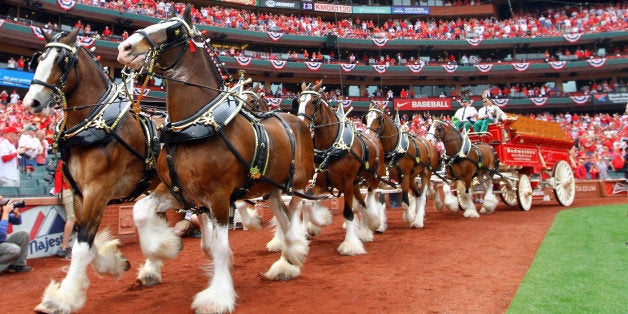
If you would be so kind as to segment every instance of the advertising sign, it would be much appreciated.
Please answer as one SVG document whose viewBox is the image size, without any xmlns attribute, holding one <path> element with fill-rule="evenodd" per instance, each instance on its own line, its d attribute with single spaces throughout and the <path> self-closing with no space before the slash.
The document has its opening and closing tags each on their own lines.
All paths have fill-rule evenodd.
<svg viewBox="0 0 628 314">
<path fill-rule="evenodd" d="M 404 6 L 392 6 L 391 9 L 391 13 L 394 14 L 410 14 L 425 15 L 429 15 L 430 13 L 430 8 L 426 6 L 423 7 L 419 6 L 406 7 Z"/>
<path fill-rule="evenodd" d="M 300 9 L 301 7 L 300 2 L 281 1 L 277 0 L 260 0 L 260 6 L 264 7 L 273 8 L 294 9 Z"/>
<path fill-rule="evenodd" d="M 329 4 L 327 3 L 314 3 L 314 10 L 317 11 L 326 12 L 347 13 L 352 13 L 352 7 L 348 5 Z"/>
<path fill-rule="evenodd" d="M 387 6 L 353 6 L 353 10 L 352 8 L 354 14 L 391 14 L 391 8 Z"/>
<path fill-rule="evenodd" d="M 301 9 L 304 10 L 313 10 L 314 8 L 314 3 L 309 1 L 305 1 L 301 2 Z"/>
<path fill-rule="evenodd" d="M 605 105 L 624 104 L 628 103 L 628 93 L 595 93 L 597 94 L 592 94 L 592 98 L 594 105 Z"/>
<path fill-rule="evenodd" d="M 254 6 L 257 4 L 257 0 L 218 0 L 220 1 L 228 3 L 232 3 L 245 5 Z"/>
<path fill-rule="evenodd" d="M 628 195 L 628 183 L 624 180 L 604 180 L 604 196 L 609 197 L 627 197 Z"/>
<path fill-rule="evenodd" d="M 452 110 L 452 102 L 451 98 L 423 98 L 419 99 L 394 99 L 394 107 L 401 111 L 426 110 L 432 111 L 445 110 Z"/>
<path fill-rule="evenodd" d="M 530 164 L 539 164 L 540 162 L 538 151 L 537 149 L 524 146 L 506 146 L 503 150 L 504 155 L 502 159 L 507 161 L 515 163 L 516 162 L 520 162 Z"/>
<path fill-rule="evenodd" d="M 34 73 L 17 70 L 0 69 L 0 86 L 7 86 L 21 88 L 28 88 L 30 85 L 32 78 L 33 80 Z"/>
<path fill-rule="evenodd" d="M 64 210 L 62 205 L 45 205 L 28 208 L 28 206 L 24 209 L 20 210 L 22 220 L 22 224 L 18 225 L 11 225 L 9 233 L 23 230 L 28 232 L 30 236 L 29 241 L 29 245 L 28 258 L 37 258 L 55 255 L 61 246 L 63 234 L 63 230 L 65 225 L 65 220 L 61 214 Z M 74 239 L 70 239 L 71 244 Z"/>
</svg>

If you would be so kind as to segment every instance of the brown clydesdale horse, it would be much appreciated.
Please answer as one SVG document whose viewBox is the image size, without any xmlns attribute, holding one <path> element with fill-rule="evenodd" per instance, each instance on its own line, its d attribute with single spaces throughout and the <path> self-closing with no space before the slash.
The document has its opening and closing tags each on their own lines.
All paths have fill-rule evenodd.
<svg viewBox="0 0 628 314">
<path fill-rule="evenodd" d="M 441 141 L 445 148 L 445 155 L 444 160 L 448 177 L 458 180 L 464 183 L 464 196 L 459 197 L 460 201 L 465 203 L 459 205 L 465 210 L 464 217 L 478 218 L 479 214 L 473 202 L 470 190 L 472 182 L 476 177 L 485 192 L 483 199 L 483 205 L 480 212 L 485 213 L 492 213 L 497 205 L 498 200 L 493 193 L 493 175 L 498 173 L 499 160 L 493 147 L 488 144 L 482 143 L 473 144 L 465 134 L 460 134 L 451 124 L 439 120 L 435 120 L 430 127 L 426 138 L 433 141 Z M 445 197 L 444 203 L 450 210 L 454 212 L 458 210 L 458 199 L 452 195 L 449 185 L 445 183 L 444 187 Z"/>
<path fill-rule="evenodd" d="M 412 228 L 422 228 L 424 224 L 425 209 L 428 192 L 433 191 L 431 183 L 431 176 L 440 164 L 440 154 L 432 142 L 412 135 L 402 130 L 401 126 L 385 113 L 383 107 L 372 104 L 366 116 L 366 125 L 368 130 L 376 135 L 382 143 L 389 172 L 389 178 L 397 181 L 402 191 L 402 201 L 405 211 L 402 219 Z M 382 231 L 386 229 L 385 215 L 381 215 L 382 219 Z M 422 191 L 419 191 L 416 180 L 417 176 L 420 178 Z M 437 207 L 443 207 L 438 196 L 435 203 Z"/>
<path fill-rule="evenodd" d="M 75 230 L 79 233 L 73 246 L 71 263 L 66 278 L 59 284 L 53 281 L 44 292 L 43 301 L 36 307 L 36 311 L 50 313 L 67 313 L 79 310 L 84 304 L 89 281 L 85 270 L 90 263 L 100 273 L 118 278 L 131 266 L 118 249 L 119 241 L 110 237 L 108 231 L 97 232 L 107 204 L 130 201 L 149 188 L 150 182 L 157 183 L 154 166 L 159 147 L 155 125 L 147 116 L 131 109 L 132 103 L 126 96 L 124 87 L 113 83 L 90 52 L 76 43 L 78 28 L 69 34 L 61 33 L 51 36 L 44 33 L 47 42 L 43 54 L 39 57 L 33 81 L 22 104 L 34 114 L 51 114 L 53 106 L 61 105 L 65 114 L 55 141 L 61 157 L 65 180 L 74 192 Z"/>
<path fill-rule="evenodd" d="M 298 114 L 306 123 L 312 131 L 318 171 L 315 181 L 315 194 L 336 189 L 345 196 L 343 214 L 345 219 L 346 237 L 337 250 L 344 255 L 366 254 L 362 241 L 372 241 L 373 237 L 372 231 L 380 226 L 379 211 L 385 205 L 378 202 L 378 193 L 374 190 L 379 187 L 381 177 L 385 176 L 384 153 L 381 144 L 375 136 L 355 131 L 350 120 L 346 118 L 341 103 L 337 113 L 323 100 L 321 94 L 322 80 L 315 86 L 302 84 L 302 90 L 299 96 L 299 105 Z M 364 184 L 368 189 L 366 203 L 360 191 L 360 186 Z M 361 226 L 353 213 L 361 213 Z"/>
<path fill-rule="evenodd" d="M 158 172 L 168 190 L 158 189 L 145 198 L 137 202 L 134 208 L 134 215 L 143 215 L 144 219 L 136 219 L 136 225 L 150 234 L 167 232 L 144 227 L 154 220 L 155 213 L 165 210 L 162 204 L 175 198 L 201 214 L 201 247 L 213 262 L 209 286 L 195 296 L 192 307 L 197 312 L 230 312 L 234 310 L 236 295 L 231 274 L 233 258 L 228 239 L 228 229 L 230 204 L 239 199 L 247 199 L 269 195 L 269 204 L 277 220 L 284 239 L 281 256 L 265 274 L 270 279 L 289 279 L 298 276 L 309 249 L 309 244 L 299 218 L 301 197 L 314 173 L 313 144 L 310 133 L 305 124 L 294 115 L 283 113 L 269 113 L 268 117 L 261 119 L 242 109 L 243 105 L 224 85 L 223 74 L 203 35 L 192 26 L 190 5 L 185 10 L 183 19 L 176 18 L 139 30 L 119 45 L 118 62 L 134 69 L 150 68 L 163 77 L 167 88 L 166 104 L 169 120 L 162 129 L 161 139 L 163 146 L 157 161 Z M 155 277 L 161 278 L 158 267 L 142 269 L 138 279 L 143 282 Z M 162 244 L 149 240 L 141 242 L 143 253 L 157 254 Z M 283 192 L 294 193 L 287 208 L 280 199 Z"/>
</svg>

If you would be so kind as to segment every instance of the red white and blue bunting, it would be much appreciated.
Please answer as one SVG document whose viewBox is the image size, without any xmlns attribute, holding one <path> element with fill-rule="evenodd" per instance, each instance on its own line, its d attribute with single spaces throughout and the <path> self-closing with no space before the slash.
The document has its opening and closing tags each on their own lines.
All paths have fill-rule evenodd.
<svg viewBox="0 0 628 314">
<path fill-rule="evenodd" d="M 253 59 L 249 57 L 237 56 L 236 55 L 235 59 L 237 63 L 241 66 L 245 67 L 249 65 L 252 61 Z"/>
<path fill-rule="evenodd" d="M 133 95 L 140 95 L 140 93 L 142 90 L 142 88 L 136 87 L 134 87 L 133 91 Z M 148 96 L 150 94 L 151 90 L 147 88 L 145 88 L 143 92 L 142 96 Z"/>
<path fill-rule="evenodd" d="M 492 64 L 477 64 L 479 65 L 474 65 L 479 71 L 483 73 L 487 73 L 487 72 L 491 71 L 491 70 L 493 66 Z"/>
<path fill-rule="evenodd" d="M 383 47 L 387 44 L 388 40 L 388 38 L 386 37 L 382 38 L 372 38 L 373 43 L 377 46 L 379 47 Z"/>
<path fill-rule="evenodd" d="M 422 70 L 424 66 L 424 64 L 421 64 L 417 65 L 406 65 L 410 72 L 415 73 L 420 73 Z"/>
<path fill-rule="evenodd" d="M 562 36 L 566 39 L 565 40 L 571 43 L 575 43 L 575 42 L 579 41 L 582 35 L 583 34 L 566 34 Z"/>
<path fill-rule="evenodd" d="M 529 98 L 530 102 L 536 106 L 544 106 L 548 99 L 547 97 L 532 97 L 534 98 Z"/>
<path fill-rule="evenodd" d="M 586 60 L 589 65 L 596 68 L 602 67 L 605 63 L 606 62 L 606 58 L 599 58 L 597 59 L 590 59 Z"/>
<path fill-rule="evenodd" d="M 581 96 L 570 96 L 571 100 L 575 103 L 579 105 L 583 105 L 589 102 L 590 96 L 591 95 L 583 95 Z"/>
<path fill-rule="evenodd" d="M 376 72 L 380 73 L 378 74 L 383 74 L 387 71 L 388 67 L 388 65 L 372 65 L 372 66 Z"/>
<path fill-rule="evenodd" d="M 281 98 L 266 98 L 266 100 L 270 109 L 275 109 L 279 108 L 281 103 L 284 100 Z"/>
<path fill-rule="evenodd" d="M 349 64 L 341 63 L 340 65 L 341 69 L 345 72 L 349 72 L 355 68 L 356 64 Z"/>
<path fill-rule="evenodd" d="M 306 67 L 310 70 L 313 71 L 317 71 L 321 68 L 322 64 L 321 62 L 305 62 Z"/>
<path fill-rule="evenodd" d="M 454 73 L 457 70 L 458 66 L 459 65 L 442 65 L 442 66 L 446 72 L 450 73 Z"/>
<path fill-rule="evenodd" d="M 551 66 L 550 67 L 556 70 L 560 70 L 565 67 L 565 65 L 568 63 L 565 61 L 552 61 L 547 63 Z"/>
<path fill-rule="evenodd" d="M 529 67 L 530 63 L 524 62 L 526 63 L 513 63 L 511 64 L 516 71 L 522 72 L 526 71 Z"/>
<path fill-rule="evenodd" d="M 77 41 L 78 45 L 82 46 L 88 49 L 94 46 L 96 39 L 91 37 L 81 36 L 77 36 Z"/>
<path fill-rule="evenodd" d="M 384 101 L 378 100 L 372 100 L 372 101 L 376 107 L 381 108 L 386 108 L 388 105 L 389 101 L 385 100 Z"/>
<path fill-rule="evenodd" d="M 76 1 L 74 0 L 57 0 L 57 2 L 58 4 L 61 9 L 67 11 L 71 9 L 76 5 Z"/>
<path fill-rule="evenodd" d="M 500 107 L 504 107 L 508 104 L 510 99 L 506 99 L 508 98 L 504 99 L 492 99 L 492 100 L 496 105 Z"/>
<path fill-rule="evenodd" d="M 467 42 L 472 46 L 476 47 L 479 46 L 483 39 L 481 38 L 483 37 L 478 37 L 476 38 L 467 38 Z"/>
<path fill-rule="evenodd" d="M 341 100 L 337 101 L 338 104 L 342 104 L 343 108 L 345 112 L 351 107 L 352 100 Z"/>
<path fill-rule="evenodd" d="M 267 32 L 267 33 L 269 37 L 272 41 L 277 42 L 281 39 L 284 34 L 279 32 Z"/>
<path fill-rule="evenodd" d="M 287 62 L 288 61 L 278 60 L 270 60 L 271 65 L 277 70 L 281 70 L 282 69 L 286 66 Z"/>
<path fill-rule="evenodd" d="M 43 40 L 46 38 L 43 36 L 43 32 L 50 34 L 52 33 L 52 30 L 48 29 L 41 29 L 40 27 L 32 26 L 30 27 L 35 37 L 36 37 L 41 40 Z"/>
</svg>

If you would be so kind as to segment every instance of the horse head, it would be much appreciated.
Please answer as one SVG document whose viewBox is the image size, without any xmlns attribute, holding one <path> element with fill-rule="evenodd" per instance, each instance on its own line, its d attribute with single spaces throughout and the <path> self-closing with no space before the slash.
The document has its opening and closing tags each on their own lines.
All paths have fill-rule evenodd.
<svg viewBox="0 0 628 314">
<path fill-rule="evenodd" d="M 43 53 L 37 53 L 39 56 L 36 61 L 38 63 L 35 72 L 31 85 L 23 101 L 23 106 L 28 109 L 32 114 L 50 114 L 52 110 L 47 110 L 58 104 L 65 102 L 66 94 L 73 90 L 79 80 L 78 57 L 79 48 L 76 42 L 77 35 L 79 30 L 77 29 L 69 33 L 58 33 L 52 36 L 44 32 L 43 34 L 47 42 Z"/>
<path fill-rule="evenodd" d="M 434 120 L 430 126 L 427 133 L 425 138 L 430 141 L 433 142 L 439 141 L 443 141 L 443 140 L 445 136 L 445 129 L 447 125 L 443 122 L 439 120 Z"/>
<path fill-rule="evenodd" d="M 134 70 L 138 71 L 154 62 L 157 71 L 165 71 L 175 66 L 181 59 L 185 51 L 192 48 L 194 44 L 193 39 L 201 36 L 200 34 L 193 26 L 191 16 L 191 8 L 189 5 L 185 8 L 183 19 L 178 17 L 173 17 L 168 20 L 147 27 L 137 31 L 119 44 L 117 60 L 122 64 Z"/>
<path fill-rule="evenodd" d="M 383 105 L 380 106 L 375 103 L 371 102 L 369 109 L 365 117 L 365 123 L 368 130 L 372 131 L 375 135 L 379 137 L 383 134 L 384 122 L 386 115 L 384 112 Z"/>
<path fill-rule="evenodd" d="M 301 120 L 302 120 L 309 126 L 315 125 L 321 122 L 316 120 L 320 118 L 319 112 L 323 104 L 322 95 L 324 88 L 322 86 L 323 82 L 322 78 L 319 83 L 314 85 L 303 82 L 301 88 L 301 92 L 298 98 L 299 105 L 297 114 Z"/>
</svg>

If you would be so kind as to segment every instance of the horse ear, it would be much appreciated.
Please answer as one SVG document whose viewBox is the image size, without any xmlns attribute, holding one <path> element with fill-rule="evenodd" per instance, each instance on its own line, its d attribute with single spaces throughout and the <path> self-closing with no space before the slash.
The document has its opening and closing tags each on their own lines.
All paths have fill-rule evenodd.
<svg viewBox="0 0 628 314">
<path fill-rule="evenodd" d="M 53 36 L 52 35 L 47 33 L 48 32 L 42 32 L 42 34 L 44 37 L 47 43 L 48 43 L 52 42 L 53 38 Z"/>
<path fill-rule="evenodd" d="M 316 91 L 318 91 L 321 87 L 323 84 L 323 79 L 321 79 L 318 84 L 313 87 L 312 89 Z"/>
<path fill-rule="evenodd" d="M 60 41 L 65 43 L 71 46 L 72 45 L 74 44 L 76 40 L 80 29 L 78 28 L 76 28 L 70 32 L 67 36 L 63 37 Z"/>
<path fill-rule="evenodd" d="M 184 11 L 183 18 L 184 16 L 184 20 L 190 27 L 193 25 L 191 12 L 192 6 L 192 5 L 188 3 Z"/>
<path fill-rule="evenodd" d="M 302 82 L 301 89 L 303 91 L 305 91 L 307 87 L 306 83 L 304 82 Z"/>
</svg>

